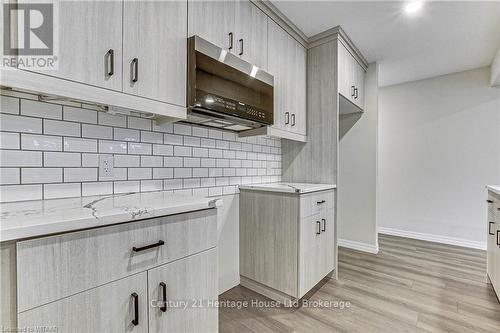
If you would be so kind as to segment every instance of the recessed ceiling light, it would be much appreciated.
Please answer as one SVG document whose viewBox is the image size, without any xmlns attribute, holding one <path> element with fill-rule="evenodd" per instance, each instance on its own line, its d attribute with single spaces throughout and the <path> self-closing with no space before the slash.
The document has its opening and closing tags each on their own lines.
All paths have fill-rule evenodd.
<svg viewBox="0 0 500 333">
<path fill-rule="evenodd" d="M 406 4 L 405 9 L 404 9 L 407 14 L 414 14 L 421 10 L 421 9 L 423 5 L 421 1 L 413 1 Z"/>
</svg>

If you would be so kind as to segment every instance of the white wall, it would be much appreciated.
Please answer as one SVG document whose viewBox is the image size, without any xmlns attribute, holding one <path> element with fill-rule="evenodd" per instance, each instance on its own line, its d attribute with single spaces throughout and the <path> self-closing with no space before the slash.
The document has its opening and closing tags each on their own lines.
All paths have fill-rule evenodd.
<svg viewBox="0 0 500 333">
<path fill-rule="evenodd" d="M 489 87 L 490 68 L 482 68 L 383 88 L 379 90 L 379 222 L 380 231 L 484 249 L 486 240 L 486 195 L 485 184 L 500 184 L 500 135 L 500 89 Z"/>
<path fill-rule="evenodd" d="M 340 127 L 341 137 L 339 145 L 339 169 L 338 194 L 338 215 L 339 245 L 374 253 L 378 252 L 377 224 L 376 219 L 376 183 L 377 149 L 378 99 L 378 67 L 377 63 L 371 63 L 368 68 L 365 79 L 365 112 L 340 117 Z"/>
</svg>

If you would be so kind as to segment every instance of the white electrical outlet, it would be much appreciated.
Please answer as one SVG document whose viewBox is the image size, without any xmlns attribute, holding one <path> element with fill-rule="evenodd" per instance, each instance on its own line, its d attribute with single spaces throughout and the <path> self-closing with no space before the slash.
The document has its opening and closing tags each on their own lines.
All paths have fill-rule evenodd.
<svg viewBox="0 0 500 333">
<path fill-rule="evenodd" d="M 113 177 L 114 171 L 114 166 L 113 155 L 99 155 L 99 176 L 102 177 Z"/>
</svg>

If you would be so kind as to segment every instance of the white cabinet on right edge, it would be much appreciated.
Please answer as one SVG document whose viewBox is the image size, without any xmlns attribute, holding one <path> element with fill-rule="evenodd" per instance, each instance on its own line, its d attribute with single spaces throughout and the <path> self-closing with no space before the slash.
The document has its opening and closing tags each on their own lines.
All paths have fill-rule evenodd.
<svg viewBox="0 0 500 333">
<path fill-rule="evenodd" d="M 338 42 L 338 89 L 340 94 L 362 110 L 364 110 L 364 88 L 365 70 L 351 53 L 340 39 Z"/>
</svg>

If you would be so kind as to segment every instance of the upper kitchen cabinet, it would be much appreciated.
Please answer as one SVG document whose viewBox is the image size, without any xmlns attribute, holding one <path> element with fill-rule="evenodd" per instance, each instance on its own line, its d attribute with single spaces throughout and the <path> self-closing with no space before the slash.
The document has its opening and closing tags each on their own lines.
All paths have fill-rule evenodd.
<svg viewBox="0 0 500 333">
<path fill-rule="evenodd" d="M 224 1 L 200 1 L 190 0 L 188 3 L 188 37 L 196 35 L 216 45 L 233 53 L 236 53 L 235 19 L 236 1 L 232 0 Z"/>
<path fill-rule="evenodd" d="M 197 35 L 206 40 L 234 54 L 239 56 L 246 61 L 256 66 L 265 70 L 267 69 L 267 17 L 262 11 L 249 1 L 189 1 L 188 20 L 188 36 Z"/>
<path fill-rule="evenodd" d="M 58 24 L 59 28 L 57 69 L 48 71 L 36 71 L 52 76 L 114 90 L 122 91 L 122 1 L 58 1 Z M 29 70 L 29 68 L 21 68 Z"/>
<path fill-rule="evenodd" d="M 361 111 L 364 110 L 364 86 L 365 68 L 360 64 L 340 39 L 338 42 L 338 88 L 340 94 L 359 108 Z"/>
<path fill-rule="evenodd" d="M 269 19 L 268 24 L 268 72 L 274 76 L 274 128 L 281 131 L 274 135 L 298 141 L 305 141 L 306 131 L 306 51 L 304 47 L 273 21 Z"/>
<path fill-rule="evenodd" d="M 237 41 L 236 54 L 245 60 L 261 69 L 267 70 L 267 48 L 268 44 L 267 17 L 263 12 L 249 1 L 237 1 L 235 14 L 236 20 L 236 33 Z"/>
<path fill-rule="evenodd" d="M 123 26 L 123 92 L 184 106 L 186 102 L 186 68 L 187 8 L 187 1 L 124 1 Z"/>
</svg>

